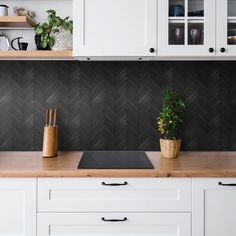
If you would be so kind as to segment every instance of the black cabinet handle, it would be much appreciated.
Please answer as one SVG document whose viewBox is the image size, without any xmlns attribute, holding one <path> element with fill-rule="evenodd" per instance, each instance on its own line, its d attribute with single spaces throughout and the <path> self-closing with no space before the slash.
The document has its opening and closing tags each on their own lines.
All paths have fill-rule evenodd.
<svg viewBox="0 0 236 236">
<path fill-rule="evenodd" d="M 122 219 L 106 219 L 103 217 L 100 219 L 105 222 L 123 222 L 128 220 L 127 217 L 125 217 Z"/>
<path fill-rule="evenodd" d="M 223 186 L 236 186 L 236 184 L 230 183 L 232 184 L 224 184 L 221 182 L 219 182 L 218 185 Z"/>
<path fill-rule="evenodd" d="M 107 186 L 121 186 L 128 185 L 128 182 L 125 181 L 124 183 L 110 183 L 108 184 L 104 182 L 102 182 L 102 185 Z"/>
<path fill-rule="evenodd" d="M 149 49 L 150 53 L 154 53 L 155 51 L 155 49 L 154 48 L 150 48 L 150 51 Z"/>
<path fill-rule="evenodd" d="M 226 50 L 225 48 L 221 48 L 220 50 L 223 54 Z"/>
<path fill-rule="evenodd" d="M 214 48 L 209 48 L 209 52 L 212 53 L 214 52 Z"/>
</svg>

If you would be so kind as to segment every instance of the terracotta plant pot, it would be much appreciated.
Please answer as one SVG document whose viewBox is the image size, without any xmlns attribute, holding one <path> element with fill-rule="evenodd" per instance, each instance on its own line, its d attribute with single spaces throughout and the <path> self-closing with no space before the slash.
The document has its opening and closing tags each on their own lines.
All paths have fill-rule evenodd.
<svg viewBox="0 0 236 236">
<path fill-rule="evenodd" d="M 164 139 L 160 139 L 160 144 L 162 157 L 167 158 L 174 159 L 172 158 L 177 158 L 178 156 L 181 144 L 181 140 L 180 139 L 176 140 L 170 140 Z"/>
</svg>

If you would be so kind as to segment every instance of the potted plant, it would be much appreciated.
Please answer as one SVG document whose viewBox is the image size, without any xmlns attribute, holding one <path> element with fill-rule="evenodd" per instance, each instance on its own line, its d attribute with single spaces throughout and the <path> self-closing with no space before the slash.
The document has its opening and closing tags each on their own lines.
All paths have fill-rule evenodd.
<svg viewBox="0 0 236 236">
<path fill-rule="evenodd" d="M 34 28 L 36 34 L 35 38 L 35 42 L 38 50 L 68 50 L 72 49 L 72 39 L 73 25 L 73 21 L 69 20 L 69 16 L 63 19 L 60 17 L 56 15 L 56 11 L 52 10 L 48 10 L 47 12 L 48 14 L 47 21 L 41 24 L 37 24 Z"/>
<path fill-rule="evenodd" d="M 160 140 L 161 152 L 162 156 L 166 158 L 176 158 L 178 155 L 180 148 L 181 144 L 181 140 L 176 138 L 175 133 L 176 132 L 179 125 L 183 123 L 184 114 L 185 110 L 185 103 L 183 97 L 176 92 L 172 90 L 166 90 L 163 97 L 162 102 L 163 107 L 157 119 L 158 129 L 162 136 Z"/>
</svg>

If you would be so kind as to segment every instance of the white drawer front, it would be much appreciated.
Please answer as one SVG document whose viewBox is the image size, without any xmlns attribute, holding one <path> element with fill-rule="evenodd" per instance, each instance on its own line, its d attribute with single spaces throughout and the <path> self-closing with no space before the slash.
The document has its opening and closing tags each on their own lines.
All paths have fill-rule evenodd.
<svg viewBox="0 0 236 236">
<path fill-rule="evenodd" d="M 107 214 L 99 213 L 38 213 L 38 236 L 70 236 L 74 235 L 85 236 L 116 236 L 114 235 L 123 236 L 191 236 L 191 213 L 123 213 L 125 214 L 117 213 L 105 213 Z M 101 220 L 104 216 L 105 219 L 122 219 L 126 216 L 127 220 L 123 222 L 105 222 Z"/>
<path fill-rule="evenodd" d="M 105 179 L 99 178 L 93 178 L 79 179 L 71 178 L 67 179 L 60 178 L 56 179 L 38 179 L 38 211 L 43 212 L 126 212 L 153 212 L 186 211 L 191 211 L 191 179 L 145 178 L 128 178 L 124 179 L 110 178 Z M 127 185 L 115 186 L 108 186 L 113 183 L 121 184 L 127 182 Z M 103 182 L 108 185 L 102 185 Z"/>
</svg>

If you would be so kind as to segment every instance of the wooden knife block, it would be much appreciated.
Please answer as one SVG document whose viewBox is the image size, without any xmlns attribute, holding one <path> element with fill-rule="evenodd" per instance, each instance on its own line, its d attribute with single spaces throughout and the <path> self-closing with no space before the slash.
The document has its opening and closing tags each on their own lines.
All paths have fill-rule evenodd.
<svg viewBox="0 0 236 236">
<path fill-rule="evenodd" d="M 58 137 L 58 127 L 56 126 L 51 126 L 47 127 L 44 127 L 43 144 L 43 149 L 42 151 L 43 157 L 48 158 L 57 156 L 57 147 L 58 141 L 57 143 Z"/>
</svg>

